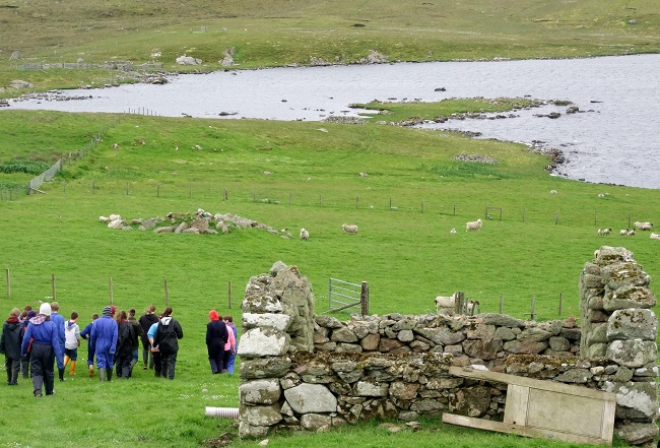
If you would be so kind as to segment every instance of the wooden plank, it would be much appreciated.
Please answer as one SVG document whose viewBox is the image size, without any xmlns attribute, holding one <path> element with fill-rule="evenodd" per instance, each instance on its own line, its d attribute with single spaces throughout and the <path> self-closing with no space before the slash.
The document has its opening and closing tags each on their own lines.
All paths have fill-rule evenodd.
<svg viewBox="0 0 660 448">
<path fill-rule="evenodd" d="M 527 417 L 529 398 L 530 388 L 522 386 L 510 384 L 507 390 L 507 396 L 505 406 L 504 423 L 509 424 L 515 424 L 523 426 L 527 425 Z"/>
<path fill-rule="evenodd" d="M 607 444 L 611 444 L 611 441 L 596 438 L 563 433 L 558 431 L 543 430 L 499 422 L 445 413 L 442 417 L 443 423 L 447 423 L 462 426 L 504 433 L 514 434 L 526 437 L 531 437 L 552 440 L 557 440 L 572 443 Z"/>
<path fill-rule="evenodd" d="M 611 444 L 613 436 L 615 419 L 616 401 L 609 401 L 609 400 L 604 403 L 603 418 L 603 424 L 601 438 L 605 439 Z"/>
<path fill-rule="evenodd" d="M 449 369 L 450 374 L 456 376 L 516 385 L 533 388 L 558 392 L 609 401 L 616 401 L 616 395 L 613 393 L 595 390 L 589 388 L 569 385 L 562 383 L 550 381 L 540 380 L 512 375 L 494 372 L 473 369 L 468 367 L 458 367 L 454 366 Z"/>
</svg>

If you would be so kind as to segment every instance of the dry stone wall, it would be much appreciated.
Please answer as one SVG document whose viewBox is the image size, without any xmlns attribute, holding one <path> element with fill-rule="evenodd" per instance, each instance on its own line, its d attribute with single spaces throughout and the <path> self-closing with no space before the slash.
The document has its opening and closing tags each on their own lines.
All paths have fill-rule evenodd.
<svg viewBox="0 0 660 448">
<path fill-rule="evenodd" d="M 652 309 L 656 304 L 656 298 L 650 288 L 651 278 L 634 259 L 632 253 L 624 248 L 604 246 L 595 252 L 594 260 L 585 264 L 580 281 L 582 328 L 581 352 L 585 358 L 606 359 L 617 368 L 616 373 L 599 388 L 617 395 L 616 423 L 615 430 L 619 436 L 632 444 L 644 443 L 655 438 L 659 432 L 655 422 L 658 417 L 658 402 L 656 380 L 658 373 L 657 360 L 658 354 L 657 345 L 658 319 Z"/>
<path fill-rule="evenodd" d="M 506 396 L 506 385 L 456 377 L 449 374 L 449 367 L 473 365 L 499 372 L 578 385 L 595 389 L 614 391 L 621 399 L 617 408 L 617 427 L 625 420 L 630 427 L 626 439 L 632 443 L 643 443 L 655 436 L 646 425 L 654 421 L 657 408 L 650 385 L 657 373 L 653 360 L 636 366 L 620 364 L 602 355 L 587 359 L 579 357 L 585 338 L 595 341 L 591 334 L 584 335 L 575 318 L 539 323 L 496 314 L 481 314 L 477 316 L 447 315 L 414 315 L 390 314 L 382 316 L 353 315 L 348 322 L 329 316 L 315 316 L 311 284 L 294 268 L 278 261 L 268 273 L 250 279 L 243 304 L 243 325 L 246 330 L 240 342 L 241 369 L 239 434 L 243 437 L 261 437 L 273 430 L 288 429 L 319 431 L 374 418 L 397 418 L 404 421 L 414 420 L 423 415 L 437 415 L 447 412 L 502 421 Z M 639 317 L 652 321 L 649 315 L 618 316 L 610 332 L 617 335 L 635 327 Z M 633 333 L 633 340 L 652 337 L 653 327 Z M 625 388 L 632 378 L 641 385 L 632 389 Z"/>
</svg>

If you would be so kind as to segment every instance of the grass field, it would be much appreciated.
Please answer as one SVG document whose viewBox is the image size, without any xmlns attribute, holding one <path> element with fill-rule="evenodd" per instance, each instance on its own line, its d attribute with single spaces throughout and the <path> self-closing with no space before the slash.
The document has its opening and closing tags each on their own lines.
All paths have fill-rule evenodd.
<svg viewBox="0 0 660 448">
<path fill-rule="evenodd" d="M 660 274 L 657 242 L 642 234 L 632 238 L 619 238 L 617 230 L 636 220 L 659 222 L 658 191 L 581 183 L 550 176 L 543 170 L 549 160 L 516 144 L 474 140 L 455 134 L 377 125 L 378 116 L 363 126 L 318 124 L 241 120 L 209 120 L 2 110 L 0 118 L 0 309 L 5 317 L 11 308 L 52 300 L 54 292 L 65 316 L 76 310 L 83 325 L 110 300 L 110 278 L 114 303 L 121 309 L 164 306 L 164 282 L 167 278 L 170 303 L 184 330 L 175 381 L 166 382 L 138 369 L 133 380 L 102 383 L 84 376 L 85 342 L 81 348 L 78 376 L 56 384 L 56 396 L 35 400 L 30 382 L 20 379 L 18 388 L 0 387 L 0 447 L 221 447 L 223 433 L 236 434 L 231 421 L 204 417 L 204 406 L 237 407 L 238 376 L 211 376 L 203 339 L 209 309 L 234 316 L 240 325 L 240 301 L 249 277 L 265 272 L 278 260 L 297 265 L 313 284 L 318 314 L 326 310 L 328 278 L 369 282 L 371 313 L 424 313 L 433 311 L 433 297 L 461 289 L 486 312 L 497 312 L 502 296 L 505 313 L 524 318 L 534 295 L 539 320 L 578 315 L 578 281 L 583 265 L 602 244 L 628 247 L 652 278 Z M 462 59 L 577 57 L 655 52 L 660 51 L 660 4 L 652 0 L 472 2 L 235 0 L 185 2 L 0 0 L 0 99 L 17 95 L 8 85 L 17 78 L 35 85 L 20 92 L 134 81 L 130 75 L 112 70 L 21 70 L 23 63 L 131 61 L 137 64 L 157 60 L 166 71 L 217 71 L 226 49 L 232 49 L 236 69 L 309 63 L 315 58 L 332 63 L 355 63 L 375 50 L 393 61 L 436 61 Z M 437 419 L 424 419 L 420 432 L 392 434 L 370 423 L 321 434 L 281 434 L 269 438 L 272 447 L 344 447 L 348 444 L 378 447 L 576 447 L 580 445 L 526 439 L 441 425 Z M 226 235 L 181 235 L 109 230 L 97 217 L 117 212 L 127 219 L 165 216 L 169 212 L 193 212 L 201 207 L 210 212 L 235 213 L 293 233 L 290 241 L 257 229 L 235 230 Z M 438 104 L 388 105 L 388 122 L 481 109 L 508 109 L 511 104 L 459 99 Z M 34 173 L 69 152 L 80 150 L 101 133 L 102 140 L 86 158 L 72 163 L 37 195 L 19 194 Z M 503 215 L 493 208 L 480 232 L 465 232 L 465 222 L 484 217 L 487 207 L 500 207 Z M 491 157 L 497 164 L 460 163 L 452 158 L 460 154 Z M 183 53 L 204 60 L 203 66 L 185 68 L 174 63 Z M 359 224 L 359 235 L 342 234 L 343 222 Z M 302 226 L 311 232 L 307 243 L 295 237 Z M 613 227 L 613 236 L 597 237 L 598 227 Z M 234 447 L 256 446 L 256 441 L 232 441 Z M 563 294 L 563 313 L 559 316 L 559 294 Z"/>
</svg>

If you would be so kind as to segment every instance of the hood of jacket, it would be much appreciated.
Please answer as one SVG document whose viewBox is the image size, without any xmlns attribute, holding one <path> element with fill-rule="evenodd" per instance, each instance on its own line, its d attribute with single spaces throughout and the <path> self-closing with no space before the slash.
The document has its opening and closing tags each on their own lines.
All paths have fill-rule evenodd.
<svg viewBox="0 0 660 448">
<path fill-rule="evenodd" d="M 166 317 L 163 317 L 160 321 L 162 325 L 166 326 L 170 324 L 172 320 L 172 317 L 170 316 Z"/>
<path fill-rule="evenodd" d="M 46 316 L 40 314 L 30 319 L 30 323 L 34 324 L 35 325 L 40 325 L 44 322 L 46 321 Z"/>
<path fill-rule="evenodd" d="M 71 321 L 67 321 L 66 324 L 65 329 L 68 331 L 73 331 L 75 330 L 76 322 Z"/>
</svg>

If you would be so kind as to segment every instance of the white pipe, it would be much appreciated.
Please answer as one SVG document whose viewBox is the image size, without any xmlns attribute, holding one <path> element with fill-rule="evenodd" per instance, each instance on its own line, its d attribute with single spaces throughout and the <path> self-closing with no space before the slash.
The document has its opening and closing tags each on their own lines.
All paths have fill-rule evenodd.
<svg viewBox="0 0 660 448">
<path fill-rule="evenodd" d="M 208 405 L 205 409 L 206 416 L 216 417 L 220 417 L 234 419 L 238 419 L 239 415 L 239 408 L 214 407 L 208 407 Z"/>
</svg>

